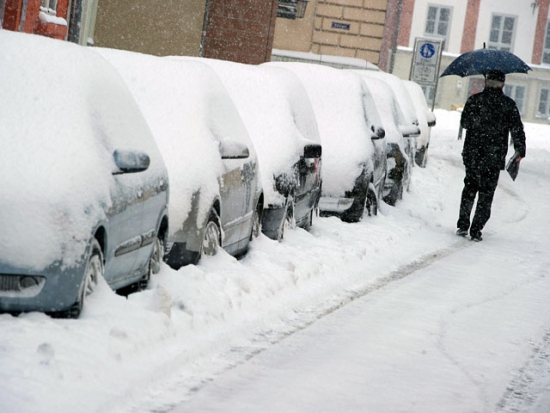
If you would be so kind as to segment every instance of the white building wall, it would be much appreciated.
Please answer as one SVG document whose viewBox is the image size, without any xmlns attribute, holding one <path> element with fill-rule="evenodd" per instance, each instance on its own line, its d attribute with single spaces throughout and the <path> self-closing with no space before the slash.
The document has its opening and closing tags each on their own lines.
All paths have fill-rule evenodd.
<svg viewBox="0 0 550 413">
<path fill-rule="evenodd" d="M 489 42 L 492 14 L 498 14 L 508 16 L 512 16 L 516 18 L 516 27 L 514 35 L 512 52 L 518 56 L 527 63 L 531 63 L 538 13 L 538 8 L 534 10 L 531 6 L 532 1 L 518 0 L 481 0 L 479 14 L 476 36 L 475 48 L 483 48 L 483 42 Z"/>
<path fill-rule="evenodd" d="M 452 8 L 451 22 L 449 30 L 448 43 L 445 49 L 447 52 L 456 54 L 460 53 L 461 43 L 466 11 L 466 5 L 464 0 L 416 0 L 415 2 L 411 30 L 411 35 L 409 41 L 409 47 L 414 47 L 414 42 L 416 37 L 426 37 L 425 32 L 426 19 L 429 5 L 446 6 Z"/>
</svg>

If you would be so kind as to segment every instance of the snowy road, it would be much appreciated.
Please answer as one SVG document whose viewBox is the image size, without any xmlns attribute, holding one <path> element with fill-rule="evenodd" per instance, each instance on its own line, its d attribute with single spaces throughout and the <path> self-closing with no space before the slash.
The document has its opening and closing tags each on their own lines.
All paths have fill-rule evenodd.
<svg viewBox="0 0 550 413">
<path fill-rule="evenodd" d="M 345 224 L 334 218 L 316 219 L 311 231 L 290 231 L 281 244 L 260 236 L 244 259 L 237 261 L 223 253 L 175 272 L 164 266 L 146 291 L 122 299 L 104 285 L 92 296 L 79 320 L 55 320 L 40 314 L 0 315 L 0 412 L 66 413 L 233 412 L 429 412 L 548 412 L 550 404 L 550 148 L 550 125 L 526 125 L 528 153 L 516 182 L 502 174 L 491 219 L 479 244 L 453 235 L 463 175 L 460 158 L 461 142 L 456 140 L 457 113 L 437 111 L 438 121 L 430 146 L 431 156 L 427 169 L 415 168 L 411 190 L 395 209 L 384 205 L 380 214 L 356 224 Z"/>
<path fill-rule="evenodd" d="M 174 412 L 407 412 L 471 412 L 494 411 L 499 401 L 504 412 L 514 401 L 514 392 L 505 392 L 511 378 L 510 372 L 520 372 L 526 358 L 534 352 L 549 329 L 550 277 L 546 277 L 549 261 L 530 235 L 517 239 L 517 232 L 497 241 L 467 246 L 402 279 L 370 293 L 322 319 L 199 389 L 194 397 L 177 407 Z"/>
</svg>

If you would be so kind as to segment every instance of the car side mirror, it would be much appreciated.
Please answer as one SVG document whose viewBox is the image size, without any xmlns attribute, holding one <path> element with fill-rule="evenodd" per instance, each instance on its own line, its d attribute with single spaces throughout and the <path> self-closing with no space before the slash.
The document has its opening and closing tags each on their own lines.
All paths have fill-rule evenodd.
<svg viewBox="0 0 550 413">
<path fill-rule="evenodd" d="M 316 159 L 321 157 L 322 153 L 322 146 L 318 144 L 309 144 L 304 146 L 304 153 L 303 157 L 306 158 L 312 158 Z"/>
<path fill-rule="evenodd" d="M 401 125 L 400 124 L 399 129 L 404 138 L 413 138 L 419 136 L 421 132 L 417 125 Z"/>
<path fill-rule="evenodd" d="M 428 122 L 428 127 L 434 127 L 436 124 L 436 118 L 433 112 L 429 112 L 428 115 L 427 124 Z"/>
<path fill-rule="evenodd" d="M 150 157 L 145 153 L 137 151 L 127 150 L 118 150 L 118 149 L 114 151 L 113 156 L 116 165 L 119 170 L 113 173 L 113 175 L 128 173 L 132 173 L 141 172 L 147 170 L 150 165 Z"/>
<path fill-rule="evenodd" d="M 219 151 L 222 159 L 245 159 L 250 156 L 249 149 L 246 145 L 232 140 L 226 140 L 219 143 Z"/>
<path fill-rule="evenodd" d="M 372 124 L 371 129 L 372 133 L 371 138 L 373 140 L 383 139 L 385 136 L 385 129 L 382 127 L 376 127 L 373 125 Z"/>
</svg>

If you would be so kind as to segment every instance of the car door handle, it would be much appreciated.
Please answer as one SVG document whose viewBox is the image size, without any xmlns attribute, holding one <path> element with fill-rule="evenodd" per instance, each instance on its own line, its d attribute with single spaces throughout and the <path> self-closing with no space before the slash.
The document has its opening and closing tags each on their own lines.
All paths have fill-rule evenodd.
<svg viewBox="0 0 550 413">
<path fill-rule="evenodd" d="M 167 189 L 167 185 L 165 181 L 163 180 L 162 179 L 159 183 L 159 187 L 160 191 L 165 191 Z"/>
</svg>

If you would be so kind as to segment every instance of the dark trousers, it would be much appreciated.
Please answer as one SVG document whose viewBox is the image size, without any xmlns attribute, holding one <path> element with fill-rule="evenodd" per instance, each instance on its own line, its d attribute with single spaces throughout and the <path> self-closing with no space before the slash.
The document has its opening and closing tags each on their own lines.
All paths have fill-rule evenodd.
<svg viewBox="0 0 550 413">
<path fill-rule="evenodd" d="M 464 182 L 464 188 L 462 193 L 459 216 L 457 227 L 464 230 L 469 230 L 471 235 L 476 235 L 481 234 L 481 231 L 489 219 L 491 214 L 491 208 L 495 191 L 497 186 L 500 172 L 500 169 L 470 168 L 467 167 Z M 476 195 L 479 195 L 473 220 L 470 227 L 470 217 Z"/>
</svg>

